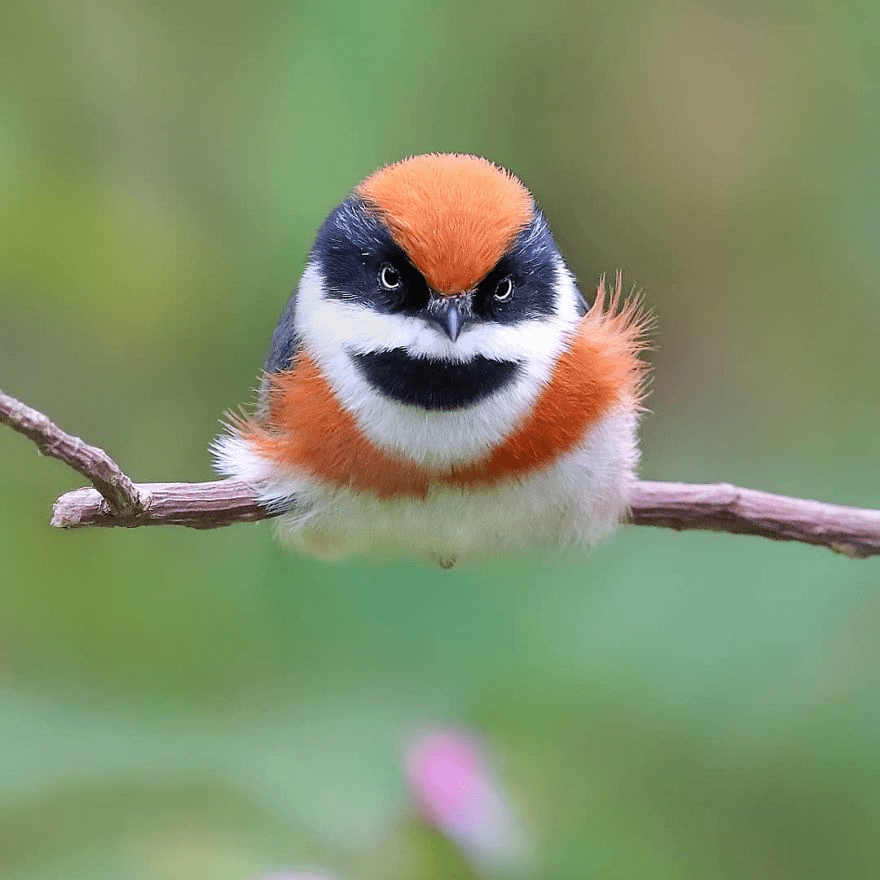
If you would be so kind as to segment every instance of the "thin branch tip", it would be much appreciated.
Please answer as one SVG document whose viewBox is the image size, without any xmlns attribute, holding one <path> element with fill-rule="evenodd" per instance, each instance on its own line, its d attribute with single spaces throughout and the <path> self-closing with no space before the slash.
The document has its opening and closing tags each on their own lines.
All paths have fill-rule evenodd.
<svg viewBox="0 0 880 880">
<path fill-rule="evenodd" d="M 144 501 L 138 488 L 104 450 L 90 445 L 78 437 L 68 434 L 52 422 L 47 416 L 16 399 L 0 391 L 0 421 L 32 440 L 42 454 L 59 459 L 88 479 L 105 500 L 111 511 L 122 516 L 133 515 L 143 510 Z"/>
</svg>

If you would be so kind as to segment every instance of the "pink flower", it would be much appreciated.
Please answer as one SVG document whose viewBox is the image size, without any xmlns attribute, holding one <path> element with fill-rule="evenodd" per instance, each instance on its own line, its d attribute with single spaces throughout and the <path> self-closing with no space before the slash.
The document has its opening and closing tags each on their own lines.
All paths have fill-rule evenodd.
<svg viewBox="0 0 880 880">
<path fill-rule="evenodd" d="M 409 786 L 425 820 L 443 832 L 476 862 L 492 866 L 512 865 L 521 861 L 525 854 L 525 843 L 523 835 L 477 741 L 466 733 L 452 729 L 442 729 L 425 734 L 413 743 L 407 754 L 406 769 Z"/>
</svg>

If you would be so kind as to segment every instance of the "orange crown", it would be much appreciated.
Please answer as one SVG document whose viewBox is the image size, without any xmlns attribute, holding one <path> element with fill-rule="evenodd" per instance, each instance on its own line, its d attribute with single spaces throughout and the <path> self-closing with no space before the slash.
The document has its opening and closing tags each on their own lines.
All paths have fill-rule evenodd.
<svg viewBox="0 0 880 880">
<path fill-rule="evenodd" d="M 433 289 L 442 295 L 452 295 L 470 289 L 487 275 L 534 216 L 535 205 L 531 194 L 515 176 L 481 157 L 463 154 L 427 154 L 406 159 L 380 169 L 360 184 L 355 191 L 381 218 L 399 244 Z"/>
</svg>

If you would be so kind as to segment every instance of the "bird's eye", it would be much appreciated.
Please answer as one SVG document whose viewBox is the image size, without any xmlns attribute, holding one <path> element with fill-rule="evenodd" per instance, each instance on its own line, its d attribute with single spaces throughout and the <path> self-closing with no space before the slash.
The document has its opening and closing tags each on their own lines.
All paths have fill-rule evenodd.
<svg viewBox="0 0 880 880">
<path fill-rule="evenodd" d="M 494 299 L 498 302 L 505 302 L 509 301 L 513 293 L 513 282 L 511 278 L 507 277 L 498 282 L 494 294 Z"/>
<path fill-rule="evenodd" d="M 380 284 L 387 290 L 395 290 L 400 288 L 402 281 L 400 273 L 392 265 L 386 265 L 381 268 L 379 275 Z"/>
</svg>

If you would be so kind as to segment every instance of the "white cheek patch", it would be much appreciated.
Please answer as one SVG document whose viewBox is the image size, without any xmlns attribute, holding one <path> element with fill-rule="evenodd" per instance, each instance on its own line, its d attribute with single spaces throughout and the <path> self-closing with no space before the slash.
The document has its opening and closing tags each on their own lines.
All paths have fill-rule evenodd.
<svg viewBox="0 0 880 880">
<path fill-rule="evenodd" d="M 539 319 L 526 320 L 514 325 L 491 324 L 470 326 L 463 329 L 457 341 L 453 342 L 436 328 L 419 318 L 400 314 L 382 314 L 363 304 L 341 300 L 326 295 L 320 272 L 313 264 L 305 272 L 299 285 L 297 314 L 298 328 L 305 338 L 324 347 L 346 348 L 357 353 L 367 353 L 402 348 L 414 356 L 437 358 L 455 362 L 466 362 L 478 354 L 497 360 L 522 360 L 534 357 L 536 353 L 558 350 L 561 336 L 576 318 L 573 308 L 562 307 L 563 313 Z"/>
<path fill-rule="evenodd" d="M 306 350 L 315 360 L 345 409 L 352 413 L 365 436 L 377 446 L 432 468 L 478 460 L 505 439 L 526 416 L 546 383 L 578 320 L 577 295 L 571 277 L 563 267 L 558 276 L 558 302 L 556 315 L 509 325 L 488 324 L 466 328 L 455 343 L 419 318 L 375 312 L 367 306 L 327 297 L 318 267 L 309 264 L 298 288 L 297 322 Z M 465 362 L 480 354 L 487 359 L 516 361 L 521 366 L 517 378 L 491 396 L 471 406 L 451 411 L 431 411 L 389 400 L 374 389 L 353 364 L 349 353 L 367 353 L 402 348 L 413 356 Z"/>
</svg>

